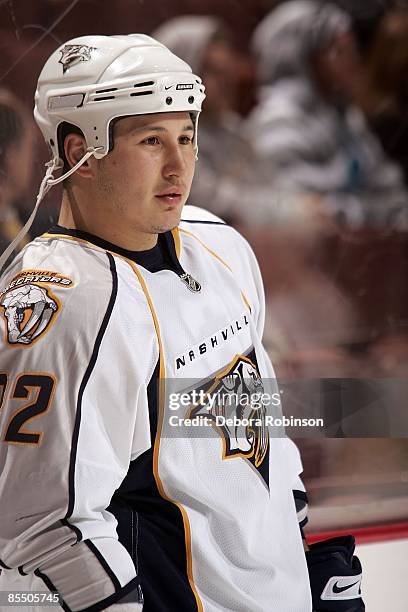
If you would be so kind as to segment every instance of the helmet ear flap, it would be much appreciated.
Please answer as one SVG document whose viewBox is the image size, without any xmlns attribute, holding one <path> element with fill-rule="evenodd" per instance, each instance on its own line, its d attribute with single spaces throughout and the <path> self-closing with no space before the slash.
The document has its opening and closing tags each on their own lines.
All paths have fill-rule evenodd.
<svg viewBox="0 0 408 612">
<path fill-rule="evenodd" d="M 59 158 L 62 160 L 63 165 L 62 170 L 62 174 L 64 174 L 70 170 L 71 166 L 66 158 L 65 151 L 65 139 L 69 134 L 73 133 L 82 136 L 85 140 L 85 136 L 82 131 L 79 127 L 73 124 L 67 122 L 63 122 L 59 124 L 57 131 L 57 141 Z"/>
<path fill-rule="evenodd" d="M 116 122 L 121 118 L 119 117 L 115 117 L 109 122 L 108 127 L 108 153 L 109 153 L 113 150 L 114 146 L 114 129 Z"/>
</svg>

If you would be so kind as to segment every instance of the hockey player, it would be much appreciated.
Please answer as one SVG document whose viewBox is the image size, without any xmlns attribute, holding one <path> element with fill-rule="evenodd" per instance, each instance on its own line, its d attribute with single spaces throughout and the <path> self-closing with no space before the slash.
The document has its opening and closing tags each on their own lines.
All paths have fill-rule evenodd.
<svg viewBox="0 0 408 612">
<path fill-rule="evenodd" d="M 23 609 L 36 609 L 44 595 L 58 595 L 61 609 L 72 611 L 217 612 L 311 612 L 312 604 L 307 567 L 298 520 L 304 525 L 306 498 L 299 479 L 301 466 L 296 447 L 279 432 L 275 434 L 265 426 L 265 410 L 257 411 L 257 422 L 248 426 L 216 425 L 224 406 L 211 402 L 216 392 L 276 391 L 273 368 L 261 344 L 264 318 L 264 300 L 260 273 L 251 249 L 238 233 L 210 213 L 185 205 L 192 181 L 197 147 L 197 122 L 205 92 L 200 79 L 164 46 L 144 35 L 80 37 L 60 46 L 45 64 L 37 85 L 35 117 L 53 154 L 37 200 L 36 209 L 49 186 L 65 179 L 59 225 L 26 246 L 1 278 L 0 305 L 2 324 L 0 383 L 1 423 L 0 547 L 2 591 L 32 591 Z M 351 542 L 343 540 L 307 553 L 316 591 L 326 606 L 315 610 L 363 611 L 359 594 L 360 570 Z M 210 425 L 198 435 L 187 423 L 206 414 Z M 242 416 L 239 405 L 232 405 L 232 418 Z M 62 168 L 62 176 L 54 178 L 55 169 Z"/>
</svg>

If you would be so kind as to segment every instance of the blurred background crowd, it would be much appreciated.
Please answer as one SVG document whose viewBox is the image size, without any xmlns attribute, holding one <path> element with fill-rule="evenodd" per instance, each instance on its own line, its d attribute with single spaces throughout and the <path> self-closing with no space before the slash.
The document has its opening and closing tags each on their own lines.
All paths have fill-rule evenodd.
<svg viewBox="0 0 408 612">
<path fill-rule="evenodd" d="M 265 284 L 267 307 L 265 343 L 281 380 L 297 380 L 356 379 L 367 381 L 358 390 L 367 397 L 371 380 L 408 378 L 408 1 L 371 0 L 320 2 L 313 0 L 117 0 L 113 3 L 90 0 L 41 0 L 30 4 L 21 0 L 0 0 L 0 249 L 4 249 L 31 211 L 49 154 L 31 116 L 36 79 L 46 58 L 59 44 L 78 35 L 141 32 L 153 35 L 186 61 L 203 78 L 207 96 L 200 122 L 198 164 L 189 203 L 206 208 L 232 224 L 246 236 L 257 254 Z M 393 411 L 405 415 L 406 394 L 393 391 L 387 410 L 368 404 L 356 427 L 348 431 L 343 422 L 355 409 L 340 400 L 339 421 L 331 439 L 299 439 L 315 514 L 312 525 L 330 528 L 406 518 L 408 456 L 407 433 L 393 426 Z M 56 187 L 47 195 L 30 235 L 34 238 L 57 220 L 60 193 Z"/>
</svg>

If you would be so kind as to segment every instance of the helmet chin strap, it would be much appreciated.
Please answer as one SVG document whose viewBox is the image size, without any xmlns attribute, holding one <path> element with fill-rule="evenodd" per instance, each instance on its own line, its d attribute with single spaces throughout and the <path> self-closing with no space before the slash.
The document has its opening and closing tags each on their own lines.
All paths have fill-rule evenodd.
<svg viewBox="0 0 408 612">
<path fill-rule="evenodd" d="M 53 186 L 63 181 L 71 175 L 93 155 L 103 147 L 89 147 L 84 155 L 69 171 L 57 178 L 54 178 L 53 173 L 55 170 L 59 169 L 60 165 L 58 159 L 55 158 L 45 164 L 47 168 L 45 175 L 41 183 L 37 197 L 35 206 L 30 216 L 25 224 L 17 235 L 3 253 L 0 258 L 0 273 L 4 265 L 15 248 L 29 231 L 37 213 L 40 203 L 51 188 Z"/>
<path fill-rule="evenodd" d="M 194 126 L 194 133 L 193 142 L 195 154 L 195 160 L 198 160 L 198 122 L 200 113 L 197 113 L 194 118 L 193 120 Z"/>
</svg>

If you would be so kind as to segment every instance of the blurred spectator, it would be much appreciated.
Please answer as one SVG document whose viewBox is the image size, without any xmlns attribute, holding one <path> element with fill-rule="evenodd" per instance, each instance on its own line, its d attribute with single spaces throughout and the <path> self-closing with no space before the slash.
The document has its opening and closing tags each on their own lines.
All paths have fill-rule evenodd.
<svg viewBox="0 0 408 612">
<path fill-rule="evenodd" d="M 5 90 L 0 90 L 0 251 L 4 250 L 22 227 L 16 202 L 24 196 L 29 186 L 32 173 L 33 157 L 33 133 L 31 119 L 28 112 L 18 98 Z M 27 235 L 22 245 L 31 240 Z"/>
<path fill-rule="evenodd" d="M 390 333 L 385 335 L 376 342 L 371 349 L 371 357 L 374 362 L 379 364 L 380 372 L 383 377 L 390 377 L 404 379 L 408 379 L 408 336 L 407 332 L 402 331 L 399 333 Z M 400 403 L 404 403 L 404 410 L 406 410 L 405 403 L 405 398 L 401 396 L 396 400 Z"/>
<path fill-rule="evenodd" d="M 385 15 L 378 28 L 368 56 L 365 84 L 362 94 L 362 106 L 371 127 L 379 138 L 384 149 L 389 156 L 399 163 L 404 172 L 405 182 L 408 186 L 408 87 L 407 83 L 408 65 L 408 9 L 399 9 Z"/>
<path fill-rule="evenodd" d="M 221 123 L 232 114 L 232 119 L 236 118 L 233 111 L 236 106 L 235 98 L 237 85 L 236 78 L 236 58 L 232 43 L 231 36 L 226 26 L 217 16 L 199 16 L 187 15 L 170 19 L 153 32 L 152 36 L 164 44 L 169 46 L 174 53 L 183 59 L 191 66 L 193 71 L 202 77 L 206 87 L 206 105 L 205 109 L 206 121 Z"/>
<path fill-rule="evenodd" d="M 322 271 L 315 266 L 313 261 L 316 249 L 315 237 L 311 236 L 309 240 L 300 227 L 296 233 L 292 227 L 289 231 L 278 230 L 268 227 L 263 231 L 258 229 L 254 232 L 247 231 L 246 236 L 253 245 L 262 271 L 266 292 L 266 316 L 264 338 L 265 345 L 277 370 L 278 377 L 285 379 L 352 377 L 362 373 L 362 363 L 353 357 L 348 347 L 356 340 L 356 329 L 361 325 L 351 299 Z"/>
<path fill-rule="evenodd" d="M 407 198 L 399 169 L 385 159 L 379 144 L 366 126 L 362 114 L 352 102 L 362 70 L 349 16 L 334 5 L 310 0 L 292 0 L 281 5 L 271 12 L 256 29 L 253 39 L 253 47 L 258 62 L 260 85 L 259 103 L 248 120 L 248 134 L 257 153 L 269 162 L 271 172 L 278 172 L 279 190 L 285 192 L 305 193 L 318 195 L 324 211 L 346 221 L 352 226 L 407 226 Z"/>
</svg>

